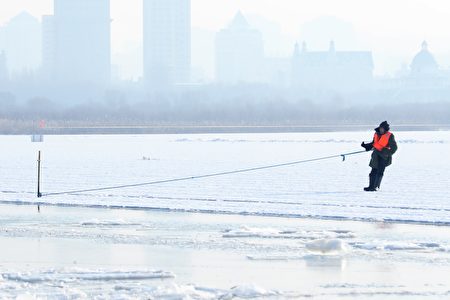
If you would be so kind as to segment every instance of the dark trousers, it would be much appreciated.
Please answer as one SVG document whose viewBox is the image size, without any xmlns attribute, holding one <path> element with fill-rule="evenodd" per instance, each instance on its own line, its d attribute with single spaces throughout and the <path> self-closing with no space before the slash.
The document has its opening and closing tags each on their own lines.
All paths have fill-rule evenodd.
<svg viewBox="0 0 450 300">
<path fill-rule="evenodd" d="M 383 177 L 386 166 L 386 160 L 379 158 L 378 160 L 378 164 L 377 168 L 372 168 L 372 169 L 369 175 L 370 179 L 371 187 L 375 188 L 379 188 Z"/>
</svg>

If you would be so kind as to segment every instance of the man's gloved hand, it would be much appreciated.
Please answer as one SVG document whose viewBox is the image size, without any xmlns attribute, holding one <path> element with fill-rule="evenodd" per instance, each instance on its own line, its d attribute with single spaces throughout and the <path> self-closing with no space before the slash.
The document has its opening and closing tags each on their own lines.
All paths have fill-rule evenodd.
<svg viewBox="0 0 450 300">
<path fill-rule="evenodd" d="M 365 144 L 363 141 L 361 144 L 361 148 L 362 146 L 366 151 L 370 151 L 372 147 L 371 146 L 370 144 Z"/>
</svg>

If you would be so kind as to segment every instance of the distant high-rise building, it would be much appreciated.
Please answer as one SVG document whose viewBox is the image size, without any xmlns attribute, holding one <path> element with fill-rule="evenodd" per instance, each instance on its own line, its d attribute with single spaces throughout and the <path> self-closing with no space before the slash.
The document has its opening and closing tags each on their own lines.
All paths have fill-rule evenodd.
<svg viewBox="0 0 450 300">
<path fill-rule="evenodd" d="M 5 51 L 0 51 L 0 84 L 8 80 L 9 75 L 6 61 L 6 56 Z"/>
<path fill-rule="evenodd" d="M 221 30 L 216 36 L 216 80 L 223 83 L 233 84 L 240 82 L 258 82 L 263 80 L 264 58 L 264 45 L 261 32 L 251 27 L 242 13 L 238 12 L 227 28 Z"/>
<path fill-rule="evenodd" d="M 191 4 L 190 0 L 144 0 L 144 38 L 144 79 L 146 84 L 152 88 L 158 88 L 175 84 L 182 84 L 190 82 L 191 64 Z"/>
<path fill-rule="evenodd" d="M 3 48 L 7 55 L 9 70 L 13 76 L 31 72 L 37 70 L 41 64 L 41 23 L 34 17 L 25 11 L 12 18 L 3 28 L 0 28 L 1 33 L 0 46 L 0 52 Z"/>
<path fill-rule="evenodd" d="M 42 17 L 42 74 L 45 79 L 55 79 L 56 51 L 56 34 L 55 17 L 52 15 L 46 15 Z"/>
<path fill-rule="evenodd" d="M 292 85 L 307 89 L 326 89 L 342 91 L 356 90 L 370 87 L 373 83 L 373 67 L 374 69 L 372 54 L 370 51 L 336 51 L 334 42 L 331 41 L 328 51 L 308 51 L 305 41 L 302 46 L 302 50 L 296 43 L 292 61 Z"/>
<path fill-rule="evenodd" d="M 43 56 L 44 64 L 44 69 L 53 70 L 54 78 L 60 82 L 69 83 L 82 83 L 105 84 L 110 81 L 111 57 L 110 0 L 54 0 L 54 16 L 44 18 L 44 52 Z"/>
</svg>

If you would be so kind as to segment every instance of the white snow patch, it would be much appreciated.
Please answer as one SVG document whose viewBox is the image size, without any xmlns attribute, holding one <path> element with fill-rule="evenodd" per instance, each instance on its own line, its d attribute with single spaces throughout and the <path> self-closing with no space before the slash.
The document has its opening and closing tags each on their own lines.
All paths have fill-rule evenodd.
<svg viewBox="0 0 450 300">
<path fill-rule="evenodd" d="M 237 286 L 232 288 L 227 295 L 223 295 L 220 299 L 232 299 L 239 298 L 248 299 L 262 297 L 268 297 L 273 296 L 280 295 L 280 293 L 275 291 L 267 290 L 255 285 L 251 284 L 247 285 L 245 285 Z"/>
<path fill-rule="evenodd" d="M 270 228 L 253 228 L 245 226 L 244 226 L 239 229 L 235 230 L 228 230 L 225 234 L 224 232 L 223 237 L 228 238 L 233 238 L 254 237 L 275 237 L 279 236 L 283 232 L 276 229 Z"/>
<path fill-rule="evenodd" d="M 305 245 L 307 250 L 311 252 L 312 253 L 324 255 L 337 255 L 346 253 L 348 251 L 348 247 L 346 243 L 343 241 L 339 239 L 318 239 L 320 240 L 315 240 L 310 242 Z"/>
</svg>

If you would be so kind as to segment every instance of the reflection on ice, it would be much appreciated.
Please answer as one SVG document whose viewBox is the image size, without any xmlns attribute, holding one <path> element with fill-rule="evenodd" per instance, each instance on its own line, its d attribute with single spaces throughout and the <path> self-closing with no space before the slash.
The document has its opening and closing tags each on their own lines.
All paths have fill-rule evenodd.
<svg viewBox="0 0 450 300">
<path fill-rule="evenodd" d="M 307 266 L 313 268 L 319 267 L 322 268 L 330 268 L 343 270 L 347 264 L 347 260 L 343 256 L 325 255 L 327 256 L 321 255 L 308 255 L 304 257 Z"/>
</svg>

